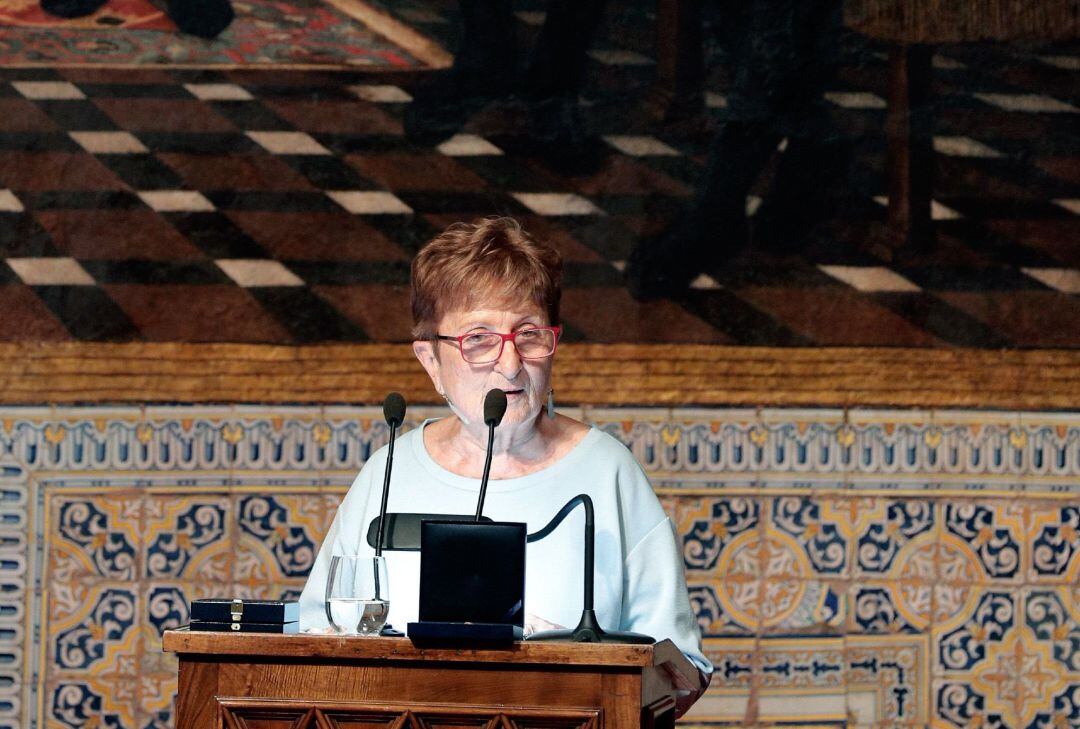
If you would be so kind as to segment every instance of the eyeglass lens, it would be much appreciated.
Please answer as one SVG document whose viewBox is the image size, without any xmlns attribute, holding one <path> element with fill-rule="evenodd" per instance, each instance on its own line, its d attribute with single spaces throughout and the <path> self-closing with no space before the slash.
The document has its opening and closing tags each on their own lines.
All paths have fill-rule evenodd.
<svg viewBox="0 0 1080 729">
<path fill-rule="evenodd" d="M 504 339 L 497 333 L 478 333 L 466 336 L 461 341 L 461 353 L 466 361 L 472 363 L 485 363 L 497 360 L 501 354 Z M 553 331 L 541 329 L 530 329 L 517 332 L 512 337 L 519 355 L 524 358 L 539 358 L 551 355 L 555 347 L 555 335 Z"/>
</svg>

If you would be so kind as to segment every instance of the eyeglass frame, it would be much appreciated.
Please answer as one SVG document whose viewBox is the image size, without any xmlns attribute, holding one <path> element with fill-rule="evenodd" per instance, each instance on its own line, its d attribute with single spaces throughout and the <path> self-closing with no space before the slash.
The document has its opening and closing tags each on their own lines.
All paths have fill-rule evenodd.
<svg viewBox="0 0 1080 729">
<path fill-rule="evenodd" d="M 554 356 L 561 338 L 561 334 L 563 329 L 561 325 L 554 325 L 550 326 L 532 326 L 507 334 L 491 331 L 471 332 L 458 336 L 443 335 L 436 333 L 433 338 L 438 341 L 444 341 L 455 342 L 460 355 L 465 363 L 479 365 L 492 364 L 498 361 L 502 355 L 508 340 L 512 343 L 519 357 L 526 360 L 541 360 Z M 501 338 L 498 354 L 493 359 L 483 362 L 469 362 L 465 357 L 462 347 L 462 340 L 468 337 L 479 335 L 477 334 L 496 335 Z M 554 333 L 555 340 L 551 352 L 545 355 L 536 357 L 527 357 L 522 355 L 516 344 L 516 338 L 520 333 L 537 330 L 550 331 Z"/>
</svg>

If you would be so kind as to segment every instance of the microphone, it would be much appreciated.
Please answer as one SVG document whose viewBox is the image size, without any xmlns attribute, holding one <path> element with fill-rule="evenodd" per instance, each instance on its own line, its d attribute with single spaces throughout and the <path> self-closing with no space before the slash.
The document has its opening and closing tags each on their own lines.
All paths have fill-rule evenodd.
<svg viewBox="0 0 1080 729">
<path fill-rule="evenodd" d="M 406 410 L 406 401 L 400 393 L 392 392 L 386 396 L 383 405 L 383 412 L 385 421 L 390 428 L 390 435 L 381 500 L 378 531 L 375 544 L 375 553 L 377 557 L 382 555 L 387 506 L 396 432 L 398 427 L 403 423 Z"/>
<path fill-rule="evenodd" d="M 505 414 L 508 405 L 505 391 L 495 388 L 486 393 L 483 407 L 484 421 L 488 426 L 493 428 L 498 426 Z"/>
<path fill-rule="evenodd" d="M 500 423 L 505 414 L 507 407 L 507 400 L 505 392 L 501 389 L 495 388 L 487 392 L 484 400 L 483 411 L 484 421 L 488 428 L 488 436 L 486 454 L 476 512 L 474 521 L 479 522 L 481 517 L 488 483 L 493 452 L 493 442 L 495 429 Z"/>
</svg>

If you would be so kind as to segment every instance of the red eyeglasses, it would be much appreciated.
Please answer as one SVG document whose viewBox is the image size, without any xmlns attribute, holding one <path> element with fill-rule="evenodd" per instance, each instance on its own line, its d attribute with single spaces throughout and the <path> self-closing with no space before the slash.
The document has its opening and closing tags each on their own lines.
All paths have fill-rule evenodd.
<svg viewBox="0 0 1080 729">
<path fill-rule="evenodd" d="M 562 330 L 561 326 L 527 328 L 507 334 L 495 332 L 474 332 L 458 336 L 436 335 L 436 339 L 451 342 L 455 342 L 464 360 L 471 364 L 484 364 L 496 362 L 501 356 L 505 343 L 511 341 L 520 357 L 524 359 L 541 359 L 554 355 Z"/>
</svg>

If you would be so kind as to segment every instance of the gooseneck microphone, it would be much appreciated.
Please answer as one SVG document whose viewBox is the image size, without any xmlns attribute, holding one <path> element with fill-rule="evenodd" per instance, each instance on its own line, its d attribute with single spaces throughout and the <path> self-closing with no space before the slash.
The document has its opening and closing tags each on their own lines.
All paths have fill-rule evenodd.
<svg viewBox="0 0 1080 729">
<path fill-rule="evenodd" d="M 482 514 L 490 472 L 493 450 L 494 431 L 504 417 L 507 407 L 507 399 L 506 394 L 503 390 L 496 388 L 487 392 L 484 399 L 483 412 L 484 421 L 488 428 L 488 434 L 486 454 L 475 517 L 474 521 L 479 522 Z"/>
<path fill-rule="evenodd" d="M 652 637 L 627 631 L 606 631 L 601 628 L 594 610 L 594 576 L 595 526 L 593 502 L 587 494 L 580 494 L 568 501 L 549 523 L 541 529 L 527 536 L 527 543 L 533 543 L 546 537 L 580 504 L 585 510 L 584 576 L 583 613 L 576 628 L 546 631 L 533 634 L 526 639 L 532 641 L 567 641 L 574 642 L 649 644 L 656 642 Z"/>
<path fill-rule="evenodd" d="M 375 556 L 382 556 L 388 498 L 396 433 L 397 429 L 403 423 L 406 410 L 406 401 L 400 393 L 392 392 L 386 396 L 383 405 L 383 412 L 385 421 L 390 429 L 388 449 L 380 507 L 378 532 L 375 544 Z"/>
</svg>

